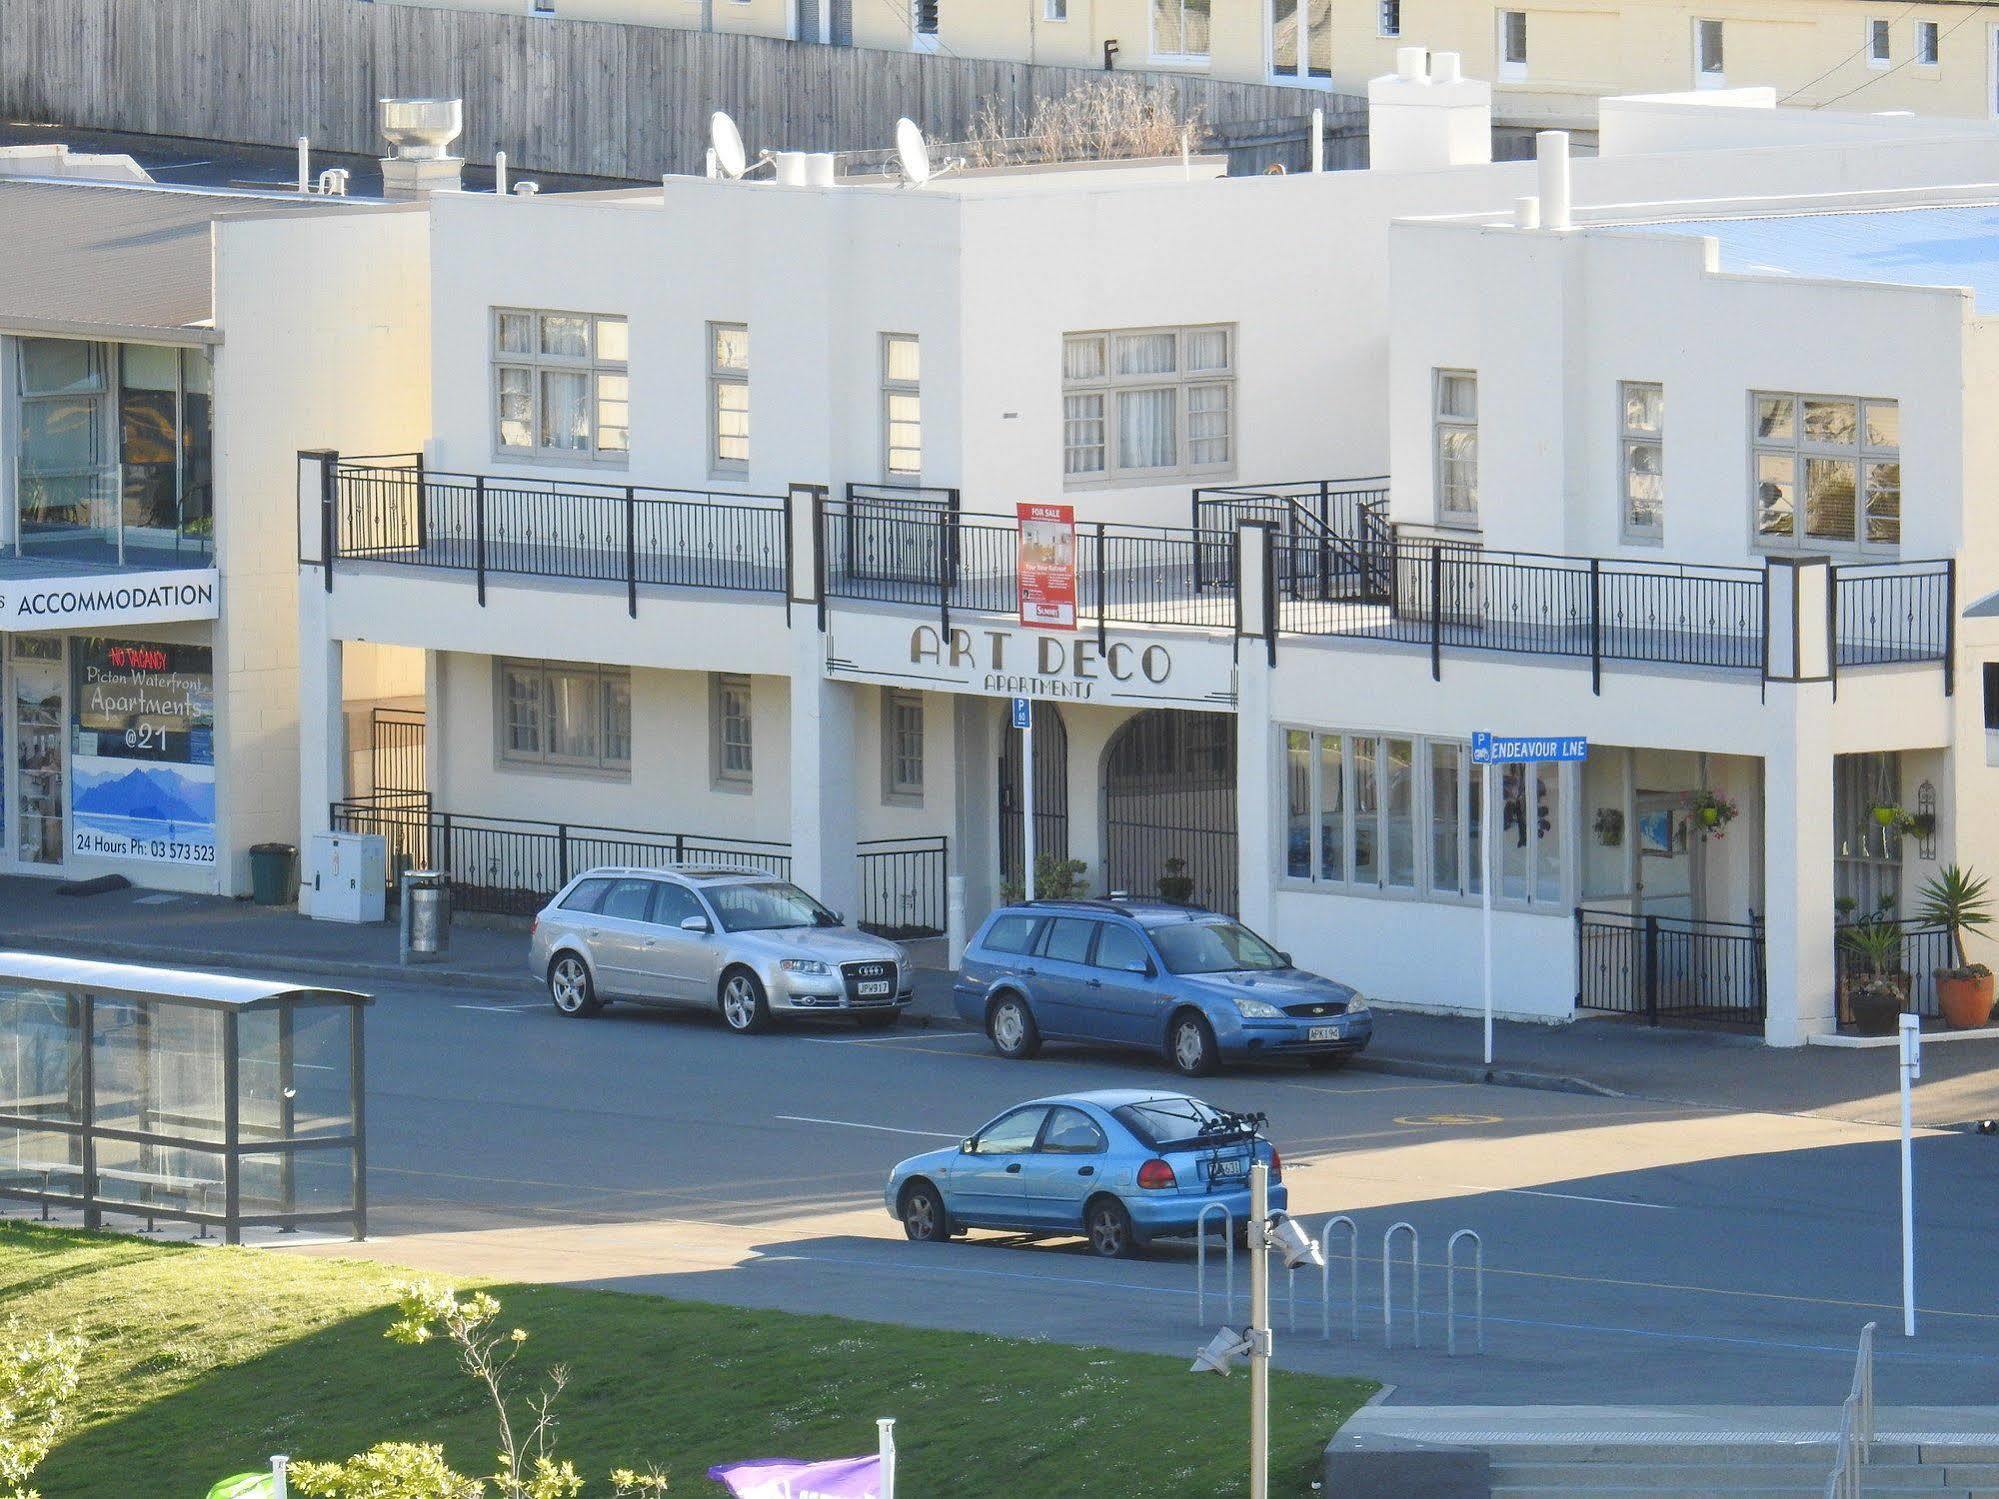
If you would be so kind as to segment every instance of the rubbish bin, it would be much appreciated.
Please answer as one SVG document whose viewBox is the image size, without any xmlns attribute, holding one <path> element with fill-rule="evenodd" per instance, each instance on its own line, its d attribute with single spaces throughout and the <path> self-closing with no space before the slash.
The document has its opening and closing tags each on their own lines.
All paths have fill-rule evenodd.
<svg viewBox="0 0 1999 1499">
<path fill-rule="evenodd" d="M 297 853 L 295 845 L 280 843 L 265 843 L 252 846 L 250 851 L 253 897 L 256 905 L 277 906 L 289 904 L 293 899 Z"/>
<path fill-rule="evenodd" d="M 411 871 L 404 874 L 400 888 L 400 960 L 405 964 L 437 961 L 448 952 L 451 914 L 450 890 L 445 876 L 433 871 Z"/>
</svg>

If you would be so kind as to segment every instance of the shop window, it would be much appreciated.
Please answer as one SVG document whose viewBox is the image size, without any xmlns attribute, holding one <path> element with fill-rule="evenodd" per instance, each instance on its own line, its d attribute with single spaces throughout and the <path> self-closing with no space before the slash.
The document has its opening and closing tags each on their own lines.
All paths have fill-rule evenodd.
<svg viewBox="0 0 1999 1499">
<path fill-rule="evenodd" d="M 496 431 L 495 442 L 498 454 L 624 461 L 629 447 L 628 325 L 624 317 L 572 312 L 496 308 L 493 313 L 493 371 Z"/>
<path fill-rule="evenodd" d="M 526 661 L 502 661 L 498 667 L 498 700 L 499 757 L 504 763 L 628 773 L 631 761 L 631 707 L 629 671 L 623 668 Z"/>
<path fill-rule="evenodd" d="M 747 789 L 753 781 L 753 745 L 752 692 L 750 678 L 741 675 L 713 674 L 711 678 L 711 754 L 713 779 L 718 786 L 727 789 Z"/>
</svg>

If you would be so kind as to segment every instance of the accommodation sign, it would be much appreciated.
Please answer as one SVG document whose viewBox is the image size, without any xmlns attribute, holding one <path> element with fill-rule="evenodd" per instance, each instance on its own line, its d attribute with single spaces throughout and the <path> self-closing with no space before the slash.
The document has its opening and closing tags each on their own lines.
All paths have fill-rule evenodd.
<svg viewBox="0 0 1999 1499">
<path fill-rule="evenodd" d="M 839 617 L 828 635 L 828 674 L 989 696 L 1119 705 L 1140 703 L 1230 709 L 1235 701 L 1232 649 L 1228 640 L 1190 635 L 1166 639 L 1036 631 L 1008 624 L 911 625 L 906 616 L 856 615 Z"/>
<path fill-rule="evenodd" d="M 211 619 L 218 617 L 218 575 L 215 569 L 174 569 L 0 582 L 0 630 L 38 630 L 96 626 L 114 626 Z"/>
</svg>

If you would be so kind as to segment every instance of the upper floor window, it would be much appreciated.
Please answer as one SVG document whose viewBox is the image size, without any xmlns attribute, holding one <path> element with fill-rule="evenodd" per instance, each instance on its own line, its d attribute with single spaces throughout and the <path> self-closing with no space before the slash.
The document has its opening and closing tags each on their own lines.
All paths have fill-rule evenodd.
<svg viewBox="0 0 1999 1499">
<path fill-rule="evenodd" d="M 1625 540 L 1656 541 L 1663 538 L 1663 387 L 1655 382 L 1623 382 L 1620 386 L 1620 429 L 1622 504 L 1621 532 Z"/>
<path fill-rule="evenodd" d="M 1152 0 L 1152 54 L 1155 59 L 1168 60 L 1207 61 L 1210 51 L 1210 0 Z"/>
<path fill-rule="evenodd" d="M 1940 52 L 1938 23 L 1934 21 L 1919 21 L 1914 24 L 1914 62 L 1921 66 L 1934 66 L 1938 64 Z"/>
<path fill-rule="evenodd" d="M 504 454 L 623 459 L 629 446 L 628 324 L 622 316 L 500 308 L 493 314 L 493 356 L 497 448 Z"/>
<path fill-rule="evenodd" d="M 1444 524 L 1476 525 L 1478 517 L 1478 431 L 1477 376 L 1474 372 L 1438 369 L 1434 375 L 1434 458 L 1438 519 Z"/>
<path fill-rule="evenodd" d="M 1066 21 L 1068 17 L 1068 0 L 1044 0 L 1044 19 L 1048 21 Z"/>
<path fill-rule="evenodd" d="M 1724 29 L 1722 20 L 1701 18 L 1694 21 L 1695 58 L 1696 83 L 1701 86 L 1720 87 L 1725 79 Z"/>
<path fill-rule="evenodd" d="M 1069 485 L 1226 471 L 1234 464 L 1235 328 L 1220 325 L 1071 334 L 1065 337 L 1063 354 L 1064 472 Z"/>
<path fill-rule="evenodd" d="M 913 42 L 917 51 L 934 51 L 938 43 L 940 0 L 913 0 L 911 15 L 913 30 Z"/>
<path fill-rule="evenodd" d="M 891 481 L 913 482 L 921 476 L 922 461 L 919 340 L 914 335 L 886 334 L 882 338 L 882 441 L 884 477 Z"/>
<path fill-rule="evenodd" d="M 1901 498 L 1898 402 L 1888 400 L 1757 392 L 1752 394 L 1754 523 L 1757 544 L 1769 548 L 1813 550 L 1829 547 L 1892 548 L 1899 546 Z"/>
<path fill-rule="evenodd" d="M 1499 72 L 1501 78 L 1515 79 L 1527 77 L 1528 66 L 1527 13 L 1519 10 L 1501 10 L 1497 16 Z"/>
<path fill-rule="evenodd" d="M 710 400 L 710 468 L 714 475 L 732 477 L 747 474 L 749 455 L 749 332 L 746 324 L 709 323 L 708 328 Z"/>
<path fill-rule="evenodd" d="M 631 761 L 631 707 L 629 670 L 551 662 L 505 660 L 499 663 L 499 755 L 503 762 L 628 772 Z"/>
<path fill-rule="evenodd" d="M 1379 0 L 1377 17 L 1378 21 L 1378 34 L 1382 37 L 1399 37 L 1401 33 L 1401 0 Z"/>
<path fill-rule="evenodd" d="M 1891 31 L 1890 20 L 1883 18 L 1872 18 L 1867 21 L 1867 33 L 1866 44 L 1869 67 L 1879 69 L 1888 68 L 1891 64 Z"/>
</svg>

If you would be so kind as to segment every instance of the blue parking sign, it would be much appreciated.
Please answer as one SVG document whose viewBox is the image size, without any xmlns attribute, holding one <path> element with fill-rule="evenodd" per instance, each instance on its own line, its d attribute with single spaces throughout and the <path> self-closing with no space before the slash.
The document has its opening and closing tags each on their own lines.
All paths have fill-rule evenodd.
<svg viewBox="0 0 1999 1499">
<path fill-rule="evenodd" d="M 1029 729 L 1031 722 L 1031 704 L 1029 699 L 1024 697 L 1016 697 L 1011 700 L 1011 726 L 1018 730 Z"/>
<path fill-rule="evenodd" d="M 1471 747 L 1473 764 L 1502 764 L 1538 761 L 1561 762 L 1586 760 L 1588 755 L 1587 737 L 1549 736 L 1500 736 L 1488 731 L 1473 731 Z"/>
</svg>

